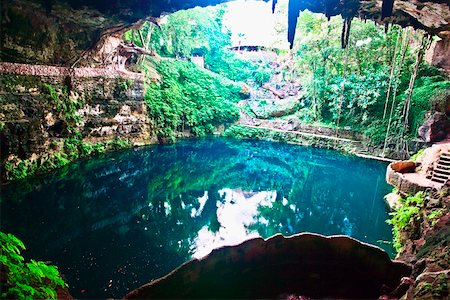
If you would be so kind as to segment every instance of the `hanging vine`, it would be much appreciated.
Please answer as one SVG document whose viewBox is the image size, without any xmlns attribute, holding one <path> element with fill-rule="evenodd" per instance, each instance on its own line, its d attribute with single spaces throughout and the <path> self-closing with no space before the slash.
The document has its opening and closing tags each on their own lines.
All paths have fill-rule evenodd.
<svg viewBox="0 0 450 300">
<path fill-rule="evenodd" d="M 389 76 L 388 86 L 385 104 L 383 116 L 383 120 L 385 119 L 388 107 L 388 103 L 389 103 L 391 89 L 393 78 L 395 72 L 396 64 L 397 52 L 401 36 L 400 31 L 397 35 L 397 38 L 395 47 L 394 52 L 391 63 L 390 78 Z"/>
<path fill-rule="evenodd" d="M 394 111 L 396 102 L 396 98 L 399 84 L 399 80 L 395 80 L 394 83 L 393 91 L 392 95 L 393 95 L 388 124 L 384 141 L 384 144 L 382 153 L 382 157 L 384 157 L 389 137 L 390 130 Z M 401 56 L 400 61 L 398 65 L 398 69 L 395 73 L 395 78 L 399 78 L 401 75 L 403 70 L 403 66 L 409 44 L 410 34 L 409 28 L 405 30 L 405 36 L 403 39 L 403 43 L 402 43 L 400 51 L 401 51 Z M 395 66 L 394 69 L 395 71 Z"/>
<path fill-rule="evenodd" d="M 347 49 L 350 47 L 346 47 L 345 50 L 345 59 L 343 71 L 343 80 L 341 84 L 341 93 L 339 101 L 338 112 L 338 116 L 336 126 L 336 137 L 338 137 L 339 127 L 342 109 L 342 106 L 345 95 L 344 94 L 345 90 L 345 86 L 347 73 L 348 59 L 349 55 L 348 54 L 349 50 Z"/>
<path fill-rule="evenodd" d="M 430 44 L 431 40 L 431 36 L 428 34 L 424 34 L 422 38 L 421 44 L 419 48 L 416 56 L 415 63 L 411 76 L 408 88 L 406 92 L 406 96 L 402 112 L 403 125 L 401 126 L 400 143 L 397 144 L 398 149 L 401 154 L 402 158 L 407 158 L 409 152 L 407 139 L 405 139 L 405 135 L 408 131 L 409 121 L 409 113 L 411 104 L 411 100 L 412 94 L 414 90 L 414 86 L 417 76 L 418 71 L 423 60 L 426 50 Z"/>
</svg>

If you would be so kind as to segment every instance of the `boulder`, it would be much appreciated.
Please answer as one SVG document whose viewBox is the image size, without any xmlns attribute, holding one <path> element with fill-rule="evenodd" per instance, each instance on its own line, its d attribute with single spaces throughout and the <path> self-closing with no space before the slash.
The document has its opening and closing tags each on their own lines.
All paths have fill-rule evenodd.
<svg viewBox="0 0 450 300">
<path fill-rule="evenodd" d="M 391 261 L 386 253 L 380 248 L 363 243 L 347 236 L 333 236 L 327 237 L 315 234 L 305 233 L 286 238 L 279 234 L 267 239 L 257 238 L 246 241 L 239 245 L 223 247 L 215 250 L 203 259 L 194 259 L 182 265 L 166 276 L 144 285 L 126 295 L 125 299 L 197 299 L 201 298 L 216 299 L 277 299 L 286 295 L 299 295 L 315 298 L 354 298 L 375 299 L 382 295 L 389 294 L 399 286 L 402 278 L 411 274 L 411 267 L 399 261 Z"/>
<path fill-rule="evenodd" d="M 401 201 L 401 196 L 396 193 L 392 192 L 392 193 L 387 194 L 384 198 L 387 203 L 388 204 L 391 211 L 395 211 L 400 208 L 402 204 Z"/>
<path fill-rule="evenodd" d="M 445 113 L 439 112 L 435 112 L 432 116 L 428 118 L 418 130 L 418 134 L 421 139 L 428 143 L 432 143 L 441 141 L 446 138 L 446 137 L 449 132 L 450 126 L 450 122 L 448 118 Z"/>
<path fill-rule="evenodd" d="M 241 90 L 239 91 L 239 95 L 241 99 L 249 99 L 251 94 L 250 93 L 250 88 L 244 83 L 240 83 L 241 87 Z"/>
<path fill-rule="evenodd" d="M 412 173 L 414 172 L 416 167 L 416 163 L 413 161 L 398 161 L 396 162 L 391 164 L 391 167 L 394 171 L 402 174 L 407 173 Z"/>
<path fill-rule="evenodd" d="M 443 110 L 447 116 L 448 117 L 450 117 L 450 94 L 448 95 L 447 96 L 445 102 L 445 106 Z M 449 68 L 449 74 L 450 72 L 450 66 Z"/>
<path fill-rule="evenodd" d="M 255 99 L 248 102 L 252 111 L 257 117 L 261 119 L 276 118 L 284 116 L 293 114 L 297 110 L 300 100 L 298 97 L 290 97 L 283 99 Z"/>
<path fill-rule="evenodd" d="M 429 59 L 430 64 L 444 70 L 444 71 L 449 72 L 450 72 L 450 55 L 447 54 L 450 53 L 450 38 L 445 38 L 447 39 L 442 39 L 433 43 L 431 51 L 431 59 Z"/>
</svg>

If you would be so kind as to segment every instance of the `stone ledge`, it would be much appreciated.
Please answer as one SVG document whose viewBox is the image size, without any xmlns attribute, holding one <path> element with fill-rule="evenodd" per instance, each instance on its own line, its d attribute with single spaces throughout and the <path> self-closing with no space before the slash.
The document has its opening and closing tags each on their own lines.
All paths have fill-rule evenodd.
<svg viewBox="0 0 450 300">
<path fill-rule="evenodd" d="M 409 195 L 413 195 L 420 191 L 424 191 L 430 188 L 437 187 L 435 183 L 428 179 L 423 175 L 415 172 L 415 168 L 418 167 L 416 163 L 412 161 L 398 161 L 392 163 L 388 165 L 386 175 L 386 181 L 397 188 L 399 193 L 404 196 Z"/>
<path fill-rule="evenodd" d="M 144 80 L 144 75 L 140 73 L 136 73 L 121 69 L 105 68 L 90 68 L 86 67 L 80 68 L 73 68 L 57 66 L 22 64 L 18 63 L 0 62 L 0 74 L 14 74 L 21 75 L 44 76 L 48 76 L 63 77 L 68 76 L 82 78 L 98 77 L 113 78 L 121 78 L 137 80 Z"/>
</svg>

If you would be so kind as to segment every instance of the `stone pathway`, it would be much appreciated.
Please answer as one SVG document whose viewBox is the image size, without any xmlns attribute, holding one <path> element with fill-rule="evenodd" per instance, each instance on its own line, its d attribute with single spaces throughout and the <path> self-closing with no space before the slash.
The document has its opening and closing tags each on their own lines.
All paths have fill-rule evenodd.
<svg viewBox="0 0 450 300">
<path fill-rule="evenodd" d="M 0 62 L 0 74 L 14 74 L 21 75 L 44 76 L 50 76 L 63 77 L 67 76 L 76 77 L 94 77 L 117 78 L 123 78 L 135 80 L 144 80 L 144 74 L 131 72 L 125 69 L 101 68 L 90 68 L 86 67 L 80 68 L 72 68 L 56 66 L 40 65 L 33 65 L 16 63 Z"/>
</svg>

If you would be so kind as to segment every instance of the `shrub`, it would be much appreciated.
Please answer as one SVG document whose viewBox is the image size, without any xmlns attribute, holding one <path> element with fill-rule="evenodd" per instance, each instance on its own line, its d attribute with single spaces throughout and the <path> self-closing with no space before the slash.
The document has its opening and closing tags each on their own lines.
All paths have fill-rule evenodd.
<svg viewBox="0 0 450 300">
<path fill-rule="evenodd" d="M 21 251 L 26 249 L 23 242 L 13 235 L 0 232 L 0 263 L 2 268 L 1 272 L 5 274 L 5 278 L 4 285 L 2 282 L 1 298 L 30 299 L 57 299 L 57 294 L 56 289 L 59 287 L 64 288 L 68 286 L 61 277 L 56 266 L 47 265 L 44 262 L 31 260 L 30 262 L 25 263 Z"/>
<path fill-rule="evenodd" d="M 240 99 L 241 86 L 218 75 L 199 68 L 192 63 L 183 61 L 166 61 L 159 62 L 156 69 L 161 75 L 161 83 L 151 82 L 147 85 L 145 99 L 149 109 L 149 113 L 153 124 L 153 128 L 159 138 L 174 140 L 178 132 L 188 129 L 197 136 L 204 136 L 213 132 L 216 125 L 235 122 L 240 114 L 236 104 Z"/>
<path fill-rule="evenodd" d="M 406 198 L 403 205 L 396 211 L 391 213 L 392 219 L 385 221 L 389 224 L 393 225 L 394 245 L 395 249 L 399 252 L 402 249 L 404 241 L 401 235 L 401 231 L 408 229 L 414 221 L 420 220 L 420 215 L 419 213 L 424 204 L 425 192 L 417 192 L 414 196 L 410 196 Z"/>
</svg>

